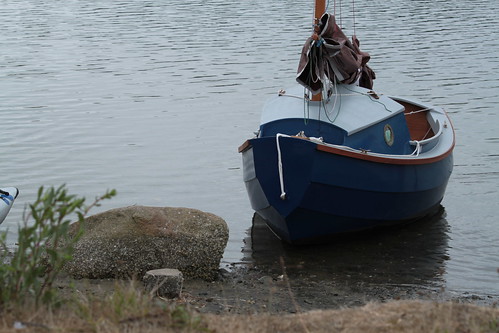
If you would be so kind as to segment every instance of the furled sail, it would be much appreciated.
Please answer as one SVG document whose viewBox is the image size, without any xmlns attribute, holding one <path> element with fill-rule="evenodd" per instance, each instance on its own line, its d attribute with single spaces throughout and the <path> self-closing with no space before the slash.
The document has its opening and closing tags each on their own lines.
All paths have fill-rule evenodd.
<svg viewBox="0 0 499 333">
<path fill-rule="evenodd" d="M 367 64 L 370 58 L 369 54 L 360 50 L 360 43 L 355 34 L 350 41 L 336 23 L 334 15 L 326 13 L 321 18 L 319 22 L 319 30 L 317 40 L 312 37 L 308 38 L 303 48 L 297 74 L 297 81 L 315 94 L 320 92 L 324 81 L 328 80 L 338 82 L 349 84 L 358 82 L 360 86 L 371 89 L 375 78 L 375 73 Z"/>
</svg>

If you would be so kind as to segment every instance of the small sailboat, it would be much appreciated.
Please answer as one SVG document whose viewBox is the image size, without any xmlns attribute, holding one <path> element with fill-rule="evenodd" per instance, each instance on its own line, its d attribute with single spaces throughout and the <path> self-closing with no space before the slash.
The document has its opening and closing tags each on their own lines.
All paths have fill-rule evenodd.
<svg viewBox="0 0 499 333">
<path fill-rule="evenodd" d="M 6 187 L 4 188 L 0 188 L 0 224 L 2 223 L 8 214 L 13 204 L 19 193 L 18 189 L 14 187 Z"/>
<path fill-rule="evenodd" d="M 453 168 L 454 131 L 448 115 L 442 108 L 411 99 L 384 95 L 373 89 L 374 72 L 367 64 L 370 55 L 361 51 L 356 36 L 349 40 L 336 23 L 333 15 L 325 12 L 325 0 L 316 0 L 315 7 L 314 31 L 303 48 L 296 79 L 298 84 L 280 92 L 264 104 L 257 136 L 246 141 L 238 148 L 243 160 L 243 176 L 252 207 L 279 238 L 290 243 L 315 242 L 339 234 L 410 222 L 421 218 L 438 210 Z"/>
</svg>

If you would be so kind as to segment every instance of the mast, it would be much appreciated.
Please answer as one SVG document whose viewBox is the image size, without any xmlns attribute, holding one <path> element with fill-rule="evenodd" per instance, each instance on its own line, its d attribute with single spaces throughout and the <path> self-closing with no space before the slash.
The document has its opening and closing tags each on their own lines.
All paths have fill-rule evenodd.
<svg viewBox="0 0 499 333">
<path fill-rule="evenodd" d="M 325 13 L 326 7 L 326 0 L 316 0 L 315 3 L 314 20 L 314 24 L 317 23 L 321 16 Z"/>
<path fill-rule="evenodd" d="M 321 16 L 325 13 L 326 9 L 326 0 L 315 0 L 314 21 L 314 30 L 313 39 L 318 40 L 319 27 L 319 23 Z M 314 95 L 313 95 L 311 100 L 314 101 L 321 101 L 322 99 L 322 91 Z"/>
</svg>

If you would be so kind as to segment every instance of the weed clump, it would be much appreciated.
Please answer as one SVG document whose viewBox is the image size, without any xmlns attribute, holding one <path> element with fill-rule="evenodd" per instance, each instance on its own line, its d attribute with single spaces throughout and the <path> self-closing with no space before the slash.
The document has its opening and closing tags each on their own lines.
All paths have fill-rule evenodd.
<svg viewBox="0 0 499 333">
<path fill-rule="evenodd" d="M 77 292 L 72 298 L 68 299 L 59 295 L 56 281 L 68 261 L 72 259 L 75 244 L 83 234 L 85 218 L 92 208 L 100 205 L 101 200 L 109 199 L 116 195 L 116 190 L 111 190 L 97 198 L 89 205 L 85 205 L 85 198 L 68 194 L 67 188 L 63 185 L 57 188 L 39 188 L 36 201 L 25 209 L 23 216 L 23 222 L 18 228 L 17 245 L 10 254 L 6 241 L 6 232 L 0 233 L 0 305 L 1 330 L 20 329 L 67 330 L 120 332 L 125 331 L 137 332 L 166 330 L 196 332 L 211 332 L 195 312 L 183 306 L 154 300 L 151 294 L 145 292 L 134 279 L 128 286 L 122 282 L 116 282 L 112 294 L 102 297 Z M 78 222 L 76 233 L 72 223 L 76 216 Z"/>
<path fill-rule="evenodd" d="M 35 307 L 42 305 L 57 305 L 58 301 L 56 289 L 53 285 L 55 280 L 60 273 L 65 263 L 71 260 L 75 242 L 80 238 L 83 231 L 84 218 L 93 207 L 99 206 L 102 200 L 109 199 L 116 195 L 116 190 L 109 190 L 103 195 L 97 198 L 89 205 L 85 205 L 85 198 L 69 194 L 64 184 L 56 188 L 52 187 L 45 189 L 43 186 L 39 188 L 36 201 L 24 210 L 23 222 L 18 228 L 18 235 L 17 246 L 10 255 L 6 242 L 6 232 L 0 233 L 0 280 L 2 284 L 0 291 L 0 311 L 9 308 L 23 306 L 33 302 Z M 68 238 L 68 229 L 76 214 L 80 228 L 74 236 Z"/>
</svg>

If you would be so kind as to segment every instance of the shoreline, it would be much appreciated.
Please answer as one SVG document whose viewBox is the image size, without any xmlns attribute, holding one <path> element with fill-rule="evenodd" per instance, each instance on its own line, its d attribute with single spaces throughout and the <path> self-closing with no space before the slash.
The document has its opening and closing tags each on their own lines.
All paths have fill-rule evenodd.
<svg viewBox="0 0 499 333">
<path fill-rule="evenodd" d="M 372 303 L 379 304 L 391 303 L 401 301 L 416 301 L 442 303 L 448 302 L 452 303 L 495 308 L 499 306 L 499 297 L 492 296 L 468 294 L 454 295 L 443 290 L 412 286 L 390 286 L 375 284 L 361 284 L 353 285 L 336 283 L 329 281 L 315 279 L 314 276 L 308 278 L 292 279 L 285 275 L 274 275 L 254 267 L 236 267 L 229 271 L 221 269 L 218 277 L 215 281 L 193 280 L 184 280 L 181 297 L 164 301 L 185 306 L 202 314 L 219 315 L 252 315 L 261 314 L 282 316 L 317 311 L 349 309 L 362 307 Z M 113 293 L 117 283 L 128 281 L 111 279 L 91 280 L 87 279 L 77 280 L 63 278 L 58 281 L 57 286 L 63 295 L 71 294 L 75 290 L 82 294 L 89 294 L 98 297 L 104 297 Z"/>
<path fill-rule="evenodd" d="M 307 247 L 290 247 L 282 243 L 271 233 L 262 220 L 255 216 L 251 230 L 244 242 L 243 258 L 239 263 L 225 264 L 225 268 L 219 268 L 215 281 L 184 279 L 181 297 L 171 301 L 191 307 L 202 313 L 219 315 L 228 314 L 254 314 L 259 313 L 284 315 L 317 310 L 331 310 L 360 307 L 370 303 L 385 303 L 395 301 L 418 301 L 449 302 L 491 307 L 499 307 L 499 295 L 490 295 L 448 291 L 442 278 L 447 246 L 445 234 L 446 224 L 441 220 L 408 226 L 401 230 L 373 235 L 358 239 L 349 239 L 334 245 Z M 76 287 L 92 294 L 107 294 L 113 291 L 117 280 L 74 280 Z M 65 291 L 68 280 L 63 278 L 61 288 Z M 427 257 L 428 248 L 439 255 Z M 420 237 L 426 230 L 430 236 Z"/>
<path fill-rule="evenodd" d="M 454 295 L 443 290 L 426 288 L 419 286 L 389 286 L 377 284 L 362 284 L 352 285 L 335 283 L 330 281 L 316 279 L 312 276 L 308 278 L 304 275 L 299 279 L 291 279 L 285 275 L 270 275 L 256 268 L 243 268 L 239 267 L 230 272 L 221 269 L 221 276 L 218 280 L 211 282 L 195 280 L 184 281 L 182 296 L 185 302 L 194 307 L 202 313 L 223 314 L 253 314 L 260 313 L 285 315 L 320 310 L 336 310 L 346 308 L 354 308 L 364 306 L 370 303 L 389 303 L 395 301 L 416 301 L 449 302 L 490 307 L 497 307 L 499 303 L 499 297 L 482 295 L 468 294 Z"/>
<path fill-rule="evenodd" d="M 61 294 L 70 298 L 83 297 L 74 304 L 82 308 L 77 311 L 72 306 L 59 308 L 56 312 L 49 308 L 39 311 L 35 317 L 21 311 L 21 317 L 12 312 L 4 320 L 3 332 L 14 332 L 16 324 L 25 327 L 42 327 L 59 330 L 98 331 L 104 329 L 109 332 L 215 332 L 222 333 L 245 332 L 249 333 L 276 332 L 313 332 L 344 333 L 351 332 L 382 333 L 400 332 L 409 333 L 446 332 L 495 333 L 499 325 L 499 309 L 495 300 L 479 297 L 447 297 L 442 293 L 415 291 L 411 293 L 391 293 L 369 286 L 356 290 L 307 280 L 302 281 L 288 280 L 286 276 L 272 277 L 255 267 L 238 267 L 231 271 L 220 270 L 219 278 L 211 282 L 196 280 L 185 280 L 181 297 L 172 299 L 150 298 L 138 284 L 132 284 L 125 280 L 73 280 L 69 278 L 61 278 L 56 285 Z"/>
</svg>

